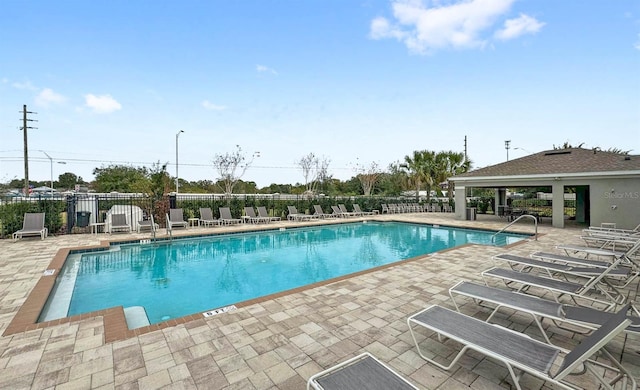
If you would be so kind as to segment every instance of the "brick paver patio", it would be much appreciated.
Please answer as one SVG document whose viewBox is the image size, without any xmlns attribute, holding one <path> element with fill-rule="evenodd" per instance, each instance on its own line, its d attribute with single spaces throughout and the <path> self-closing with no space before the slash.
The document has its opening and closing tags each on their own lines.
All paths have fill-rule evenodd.
<svg viewBox="0 0 640 390">
<path fill-rule="evenodd" d="M 430 389 L 487 389 L 511 387 L 506 368 L 475 353 L 469 353 L 448 373 L 425 362 L 416 352 L 406 322 L 408 316 L 434 303 L 453 308 L 447 289 L 461 279 L 481 281 L 479 272 L 493 265 L 489 256 L 507 251 L 523 255 L 539 250 L 552 251 L 557 243 L 580 243 L 578 228 L 556 229 L 541 225 L 539 241 L 530 240 L 507 249 L 473 245 L 439 253 L 362 275 L 253 304 L 206 319 L 202 318 L 113 342 L 105 342 L 105 325 L 101 316 L 0 337 L 0 388 L 31 389 L 303 389 L 310 375 L 367 350 L 392 367 L 421 388 Z M 59 249 L 96 244 L 111 237 L 107 235 L 79 234 L 22 241 L 0 240 L 0 334 L 5 331 Z M 505 221 L 481 215 L 479 221 L 456 221 L 451 214 L 427 213 L 376 216 L 376 218 L 498 229 L 505 225 Z M 616 338 L 608 347 L 636 377 L 640 374 L 640 336 L 624 335 Z M 527 316 L 504 309 L 494 321 L 539 338 L 537 331 Z M 451 342 L 438 342 L 437 338 L 425 332 L 421 344 L 439 360 L 449 359 L 457 347 Z M 554 341 L 561 345 L 574 346 L 584 336 L 560 329 L 545 320 Z M 461 311 L 479 318 L 486 317 L 490 311 L 468 300 L 459 299 L 465 302 Z M 541 381 L 529 376 L 523 382 L 527 389 L 551 388 Z M 638 283 L 634 282 L 627 292 L 633 301 L 638 293 Z M 532 224 L 517 225 L 517 231 L 532 232 Z M 592 389 L 594 384 L 576 379 L 576 385 Z M 148 238 L 148 234 L 140 235 L 115 235 L 114 237 Z M 218 231 L 222 228 L 201 228 L 201 232 Z M 300 223 L 281 222 L 281 227 Z M 251 227 L 241 226 L 232 229 L 247 229 Z"/>
</svg>

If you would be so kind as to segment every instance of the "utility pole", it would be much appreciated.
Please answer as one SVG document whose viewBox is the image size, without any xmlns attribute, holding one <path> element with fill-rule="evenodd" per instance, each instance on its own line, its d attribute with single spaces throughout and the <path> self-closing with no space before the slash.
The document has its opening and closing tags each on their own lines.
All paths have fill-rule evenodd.
<svg viewBox="0 0 640 390">
<path fill-rule="evenodd" d="M 27 110 L 27 106 L 23 104 L 23 126 L 19 129 L 23 130 L 24 148 L 24 168 L 25 172 L 24 185 L 24 195 L 27 196 L 29 195 L 29 178 L 28 155 L 28 144 L 27 129 L 37 129 L 37 127 L 33 127 L 27 126 L 28 122 L 37 122 L 37 120 L 29 119 L 27 118 L 27 114 L 38 114 L 35 112 L 31 112 Z"/>
</svg>

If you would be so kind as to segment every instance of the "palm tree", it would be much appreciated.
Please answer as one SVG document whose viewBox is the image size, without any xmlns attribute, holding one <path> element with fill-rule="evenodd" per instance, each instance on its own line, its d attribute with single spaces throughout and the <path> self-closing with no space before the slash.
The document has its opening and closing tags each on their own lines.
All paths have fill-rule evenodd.
<svg viewBox="0 0 640 390">
<path fill-rule="evenodd" d="M 460 153 L 449 151 L 445 152 L 446 156 L 446 163 L 445 172 L 446 176 L 444 180 L 448 181 L 449 178 L 456 175 L 464 173 L 470 170 L 472 164 L 471 160 L 465 158 L 464 153 Z M 451 184 L 449 181 L 448 186 L 448 196 L 450 204 L 453 196 L 453 193 Z"/>
<path fill-rule="evenodd" d="M 427 200 L 429 200 L 431 187 L 432 187 L 434 182 L 435 162 L 435 152 L 431 151 L 423 150 L 421 151 L 414 151 L 412 156 L 405 156 L 405 164 L 409 172 L 409 177 L 411 181 L 416 187 L 416 198 L 419 199 L 419 192 L 422 184 L 425 183 L 427 192 Z"/>
</svg>

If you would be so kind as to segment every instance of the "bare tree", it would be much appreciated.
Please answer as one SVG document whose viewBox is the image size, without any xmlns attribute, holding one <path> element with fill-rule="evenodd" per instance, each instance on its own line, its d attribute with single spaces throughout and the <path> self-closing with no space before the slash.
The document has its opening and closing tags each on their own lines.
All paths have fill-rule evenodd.
<svg viewBox="0 0 640 390">
<path fill-rule="evenodd" d="M 325 181 L 330 178 L 328 171 L 330 160 L 323 156 L 322 159 L 318 158 L 314 153 L 310 153 L 302 158 L 295 163 L 302 169 L 303 176 L 305 180 L 305 194 L 311 194 L 315 193 L 320 183 Z"/>
<path fill-rule="evenodd" d="M 212 164 L 219 174 L 219 181 L 222 181 L 224 193 L 228 195 L 233 193 L 233 188 L 246 172 L 253 162 L 253 161 L 258 154 L 257 152 L 253 154 L 250 160 L 247 160 L 240 146 L 236 144 L 236 150 L 232 152 L 228 152 L 224 154 L 216 154 Z"/>
<path fill-rule="evenodd" d="M 368 166 L 362 165 L 358 162 L 355 166 L 354 171 L 356 172 L 356 176 L 360 182 L 365 196 L 370 196 L 375 186 L 383 172 L 379 169 L 379 165 L 374 161 Z"/>
</svg>

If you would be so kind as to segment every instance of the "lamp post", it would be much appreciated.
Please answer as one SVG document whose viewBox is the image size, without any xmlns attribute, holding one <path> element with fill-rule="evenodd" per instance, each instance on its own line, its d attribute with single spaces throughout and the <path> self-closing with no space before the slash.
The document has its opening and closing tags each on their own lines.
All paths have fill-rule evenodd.
<svg viewBox="0 0 640 390">
<path fill-rule="evenodd" d="M 508 140 L 503 141 L 505 142 L 505 148 L 507 152 L 507 161 L 509 161 L 509 156 L 510 142 L 512 141 Z"/>
<path fill-rule="evenodd" d="M 179 135 L 182 133 L 184 133 L 184 130 L 181 130 L 176 133 L 176 195 L 179 191 L 179 187 L 178 170 L 179 166 L 178 165 L 178 155 L 179 157 L 178 150 L 178 143 Z"/>
<path fill-rule="evenodd" d="M 39 150 L 46 155 L 46 156 L 50 161 L 50 178 L 51 182 L 50 187 L 51 191 L 51 196 L 53 196 L 53 160 L 51 156 L 49 154 L 42 150 Z"/>
<path fill-rule="evenodd" d="M 43 150 L 38 150 L 41 152 L 50 160 L 50 193 L 52 197 L 53 195 L 54 190 L 53 179 L 53 158 L 47 153 Z M 59 160 L 58 164 L 66 164 L 66 162 L 60 161 Z"/>
</svg>

